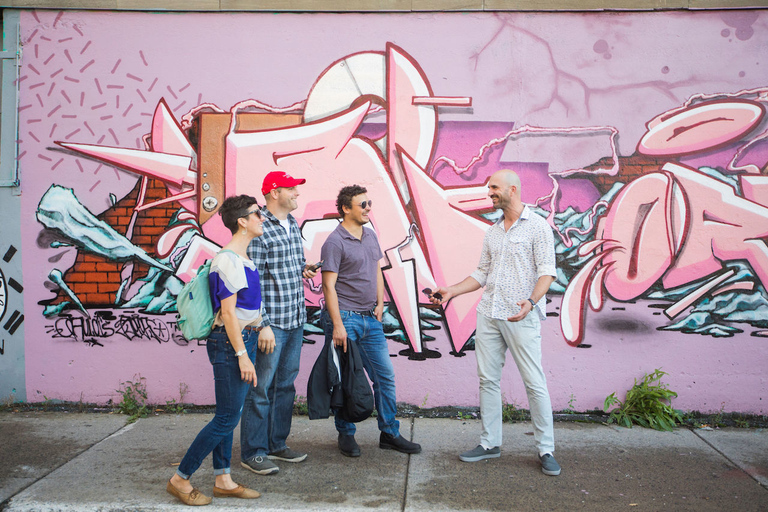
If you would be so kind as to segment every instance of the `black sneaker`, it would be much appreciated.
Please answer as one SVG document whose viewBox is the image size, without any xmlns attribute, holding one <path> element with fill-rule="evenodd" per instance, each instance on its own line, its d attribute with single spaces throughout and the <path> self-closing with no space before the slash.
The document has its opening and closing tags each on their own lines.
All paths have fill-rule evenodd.
<svg viewBox="0 0 768 512">
<path fill-rule="evenodd" d="M 338 439 L 338 447 L 342 454 L 348 457 L 358 457 L 362 454 L 359 446 L 356 442 L 353 435 L 339 434 Z"/>
<path fill-rule="evenodd" d="M 416 454 L 421 452 L 421 446 L 418 444 L 407 440 L 401 435 L 395 437 L 390 434 L 381 431 L 379 448 L 386 449 L 390 449 L 398 451 L 402 453 L 411 454 Z"/>
</svg>

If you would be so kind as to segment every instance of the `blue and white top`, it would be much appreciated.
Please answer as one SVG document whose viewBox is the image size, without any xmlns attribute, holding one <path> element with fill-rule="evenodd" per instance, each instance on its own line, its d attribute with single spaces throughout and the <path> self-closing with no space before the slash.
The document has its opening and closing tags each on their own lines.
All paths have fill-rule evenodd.
<svg viewBox="0 0 768 512">
<path fill-rule="evenodd" d="M 212 260 L 209 276 L 210 291 L 213 308 L 216 313 L 214 326 L 220 326 L 224 324 L 220 314 L 221 301 L 237 293 L 235 312 L 240 324 L 241 329 L 247 326 L 258 327 L 261 323 L 264 310 L 261 294 L 259 274 L 253 262 L 246 258 L 244 258 L 229 250 L 219 252 Z"/>
</svg>

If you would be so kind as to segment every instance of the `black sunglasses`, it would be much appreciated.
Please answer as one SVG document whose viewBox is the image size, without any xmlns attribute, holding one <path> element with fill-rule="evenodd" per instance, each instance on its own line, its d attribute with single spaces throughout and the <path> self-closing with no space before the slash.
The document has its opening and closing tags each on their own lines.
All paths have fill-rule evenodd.
<svg viewBox="0 0 768 512">
<path fill-rule="evenodd" d="M 360 204 L 359 202 L 359 206 L 363 209 L 366 209 L 367 206 L 371 206 L 372 208 L 372 200 L 368 199 L 370 200 L 362 201 Z"/>
<path fill-rule="evenodd" d="M 255 213 L 257 216 L 257 217 L 261 219 L 262 217 L 262 215 L 260 209 L 256 209 L 248 212 L 240 217 L 242 218 L 246 218 Z"/>
<path fill-rule="evenodd" d="M 433 292 L 430 287 L 429 289 L 428 287 L 422 290 L 423 293 L 430 297 L 433 297 L 438 300 L 442 300 L 443 296 L 438 292 Z"/>
</svg>

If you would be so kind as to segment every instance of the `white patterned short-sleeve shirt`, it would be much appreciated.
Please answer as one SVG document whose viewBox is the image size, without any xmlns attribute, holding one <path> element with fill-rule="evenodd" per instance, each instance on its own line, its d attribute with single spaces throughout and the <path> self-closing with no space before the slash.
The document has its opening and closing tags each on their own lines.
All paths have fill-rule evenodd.
<svg viewBox="0 0 768 512">
<path fill-rule="evenodd" d="M 556 276 L 554 238 L 552 229 L 543 217 L 534 213 L 526 205 L 519 218 L 508 231 L 504 231 L 504 217 L 489 228 L 485 235 L 481 257 L 478 267 L 471 275 L 485 289 L 477 308 L 477 312 L 494 319 L 506 319 L 520 311 L 517 301 L 528 300 L 540 276 Z M 544 295 L 538 302 L 535 308 L 543 321 L 546 317 L 546 299 Z"/>
</svg>

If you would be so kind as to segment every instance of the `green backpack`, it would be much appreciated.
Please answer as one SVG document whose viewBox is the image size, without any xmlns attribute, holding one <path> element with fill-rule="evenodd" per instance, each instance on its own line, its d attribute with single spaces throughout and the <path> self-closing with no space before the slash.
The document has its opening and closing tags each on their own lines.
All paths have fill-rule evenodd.
<svg viewBox="0 0 768 512">
<path fill-rule="evenodd" d="M 177 297 L 177 305 L 178 317 L 177 324 L 185 339 L 189 340 L 206 339 L 211 333 L 215 317 L 210 295 L 209 278 L 208 280 L 212 260 L 207 260 L 198 270 L 196 275 L 187 283 L 183 286 Z M 223 250 L 219 252 L 234 252 L 229 250 Z"/>
</svg>

